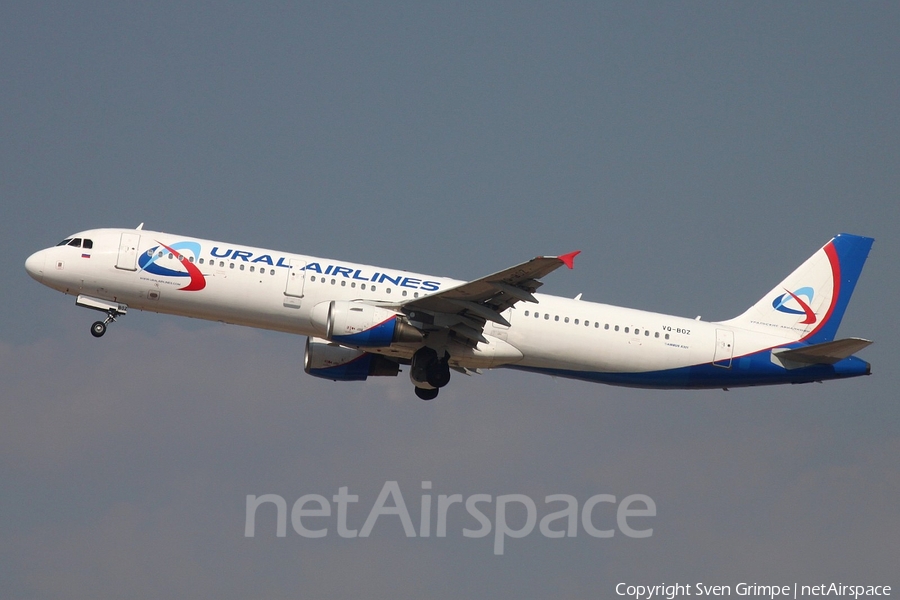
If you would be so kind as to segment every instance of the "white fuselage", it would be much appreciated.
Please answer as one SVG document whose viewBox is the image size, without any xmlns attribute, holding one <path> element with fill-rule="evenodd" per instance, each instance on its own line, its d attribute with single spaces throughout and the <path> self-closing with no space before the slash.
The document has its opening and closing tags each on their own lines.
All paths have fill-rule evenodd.
<svg viewBox="0 0 900 600">
<path fill-rule="evenodd" d="M 92 240 L 91 249 L 63 246 L 51 247 L 30 257 L 29 272 L 40 271 L 39 281 L 66 294 L 92 296 L 126 304 L 130 308 L 191 317 L 310 336 L 320 335 L 310 319 L 315 305 L 334 300 L 391 304 L 465 283 L 457 280 L 346 262 L 141 230 L 100 229 L 82 232 L 73 237 Z M 706 363 L 719 363 L 723 369 L 730 369 L 732 358 L 783 344 L 787 338 L 742 330 L 726 325 L 536 293 L 537 304 L 521 303 L 503 313 L 511 326 L 507 327 L 488 321 L 483 332 L 489 343 L 481 345 L 477 352 L 452 352 L 451 365 L 466 368 L 510 366 L 571 375 L 576 372 L 603 373 L 634 373 L 662 371 Z M 192 279 L 167 247 L 186 247 L 199 248 L 198 256 L 188 256 L 203 278 L 202 289 L 190 290 Z M 416 347 L 399 344 L 389 349 L 366 350 L 409 359 Z M 121 247 L 123 233 L 136 239 L 132 257 Z M 152 266 L 140 268 L 149 252 L 156 254 Z"/>
</svg>

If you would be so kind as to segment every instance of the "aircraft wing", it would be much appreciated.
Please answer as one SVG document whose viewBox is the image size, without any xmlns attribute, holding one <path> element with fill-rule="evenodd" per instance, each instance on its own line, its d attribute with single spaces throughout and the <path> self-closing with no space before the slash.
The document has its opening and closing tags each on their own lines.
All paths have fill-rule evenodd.
<svg viewBox="0 0 900 600">
<path fill-rule="evenodd" d="M 509 327 L 508 321 L 500 314 L 520 301 L 537 303 L 533 293 L 543 284 L 538 280 L 563 265 L 573 269 L 574 258 L 580 250 L 559 256 L 542 256 L 498 272 L 421 298 L 411 299 L 396 305 L 413 319 L 426 322 L 437 327 L 447 327 L 473 340 L 485 341 L 481 331 L 485 322 L 490 321 Z"/>
</svg>

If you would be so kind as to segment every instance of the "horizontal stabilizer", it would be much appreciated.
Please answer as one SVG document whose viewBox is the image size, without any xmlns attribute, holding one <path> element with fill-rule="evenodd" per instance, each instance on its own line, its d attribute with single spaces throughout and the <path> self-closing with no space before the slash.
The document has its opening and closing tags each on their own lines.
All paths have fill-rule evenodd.
<svg viewBox="0 0 900 600">
<path fill-rule="evenodd" d="M 803 365 L 818 364 L 834 364 L 848 357 L 870 345 L 872 341 L 859 338 L 848 338 L 791 349 L 776 349 L 772 350 L 773 359 L 777 359 L 786 368 L 791 368 L 785 363 L 799 363 Z"/>
</svg>

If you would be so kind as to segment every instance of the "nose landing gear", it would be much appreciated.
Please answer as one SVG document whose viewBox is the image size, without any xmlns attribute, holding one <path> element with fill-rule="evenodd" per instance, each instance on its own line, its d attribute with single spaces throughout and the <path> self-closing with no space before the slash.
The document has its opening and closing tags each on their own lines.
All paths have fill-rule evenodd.
<svg viewBox="0 0 900 600">
<path fill-rule="evenodd" d="M 95 337 L 99 338 L 99 337 L 103 336 L 106 331 L 107 327 L 106 323 L 101 321 L 97 321 L 92 324 L 91 329 L 91 334 Z"/>
<path fill-rule="evenodd" d="M 127 310 L 127 306 L 119 303 L 112 303 L 108 301 L 87 296 L 79 295 L 76 300 L 76 305 L 94 310 L 105 312 L 107 315 L 104 321 L 97 321 L 92 324 L 90 330 L 92 335 L 97 338 L 101 337 L 105 334 L 108 324 L 116 320 L 117 316 L 125 315 Z"/>
<path fill-rule="evenodd" d="M 108 324 L 114 321 L 117 314 L 123 314 L 112 310 L 108 311 L 106 319 L 103 321 L 97 321 L 92 324 L 91 329 L 91 334 L 97 338 L 102 337 L 106 332 Z"/>
</svg>

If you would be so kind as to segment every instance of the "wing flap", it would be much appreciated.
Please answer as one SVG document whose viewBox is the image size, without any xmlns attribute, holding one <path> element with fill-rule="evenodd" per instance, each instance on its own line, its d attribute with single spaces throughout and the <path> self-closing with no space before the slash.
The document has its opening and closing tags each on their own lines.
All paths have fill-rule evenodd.
<svg viewBox="0 0 900 600">
<path fill-rule="evenodd" d="M 478 342 L 488 344 L 489 342 L 479 327 L 478 329 L 469 326 L 459 322 L 458 324 L 451 326 L 450 329 L 460 335 L 477 343 Z"/>
</svg>

